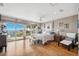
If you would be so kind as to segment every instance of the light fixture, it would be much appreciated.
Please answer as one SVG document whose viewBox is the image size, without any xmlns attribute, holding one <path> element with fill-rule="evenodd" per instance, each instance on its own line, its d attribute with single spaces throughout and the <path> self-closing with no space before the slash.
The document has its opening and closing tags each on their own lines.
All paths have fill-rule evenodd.
<svg viewBox="0 0 79 59">
<path fill-rule="evenodd" d="M 65 10 L 61 9 L 60 8 L 59 12 L 63 12 Z"/>
<path fill-rule="evenodd" d="M 42 21 L 44 17 L 45 19 L 46 15 L 41 15 L 43 16 L 39 16 L 39 20 Z"/>
<path fill-rule="evenodd" d="M 0 3 L 0 6 L 4 6 L 4 4 L 2 3 Z"/>
<path fill-rule="evenodd" d="M 48 3 L 53 7 L 57 5 L 57 3 Z"/>
<path fill-rule="evenodd" d="M 40 21 L 42 21 L 42 17 L 40 17 Z"/>
</svg>

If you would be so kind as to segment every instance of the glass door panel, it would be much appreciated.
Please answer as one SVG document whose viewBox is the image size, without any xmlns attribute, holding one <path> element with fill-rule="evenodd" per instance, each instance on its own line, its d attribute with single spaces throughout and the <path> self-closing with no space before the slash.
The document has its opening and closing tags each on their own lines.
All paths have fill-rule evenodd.
<svg viewBox="0 0 79 59">
<path fill-rule="evenodd" d="M 8 33 L 7 37 L 7 41 L 11 41 L 24 39 L 23 38 L 23 34 L 24 28 L 24 24 L 11 22 L 5 22 L 5 24 L 7 28 L 7 33 Z"/>
<path fill-rule="evenodd" d="M 7 37 L 7 41 L 14 41 L 15 39 L 15 32 L 16 34 L 15 29 L 15 24 L 12 22 L 5 22 L 5 24 L 7 28 L 7 33 L 8 33 Z"/>
<path fill-rule="evenodd" d="M 16 31 L 15 29 L 16 33 L 15 32 L 16 36 L 16 40 L 23 40 L 24 36 L 24 32 L 23 34 L 24 30 L 24 24 L 18 23 L 17 24 L 16 22 L 15 27 Z"/>
</svg>

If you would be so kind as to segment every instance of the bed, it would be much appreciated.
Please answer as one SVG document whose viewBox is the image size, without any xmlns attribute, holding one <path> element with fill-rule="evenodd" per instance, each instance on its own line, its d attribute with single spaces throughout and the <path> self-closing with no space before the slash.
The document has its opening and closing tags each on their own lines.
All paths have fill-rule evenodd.
<svg viewBox="0 0 79 59">
<path fill-rule="evenodd" d="M 31 38 L 32 42 L 37 40 L 41 40 L 42 42 L 42 44 L 44 44 L 48 41 L 50 40 L 54 40 L 54 33 L 50 34 L 52 33 L 45 32 L 43 33 L 36 33 L 32 35 L 32 40 Z"/>
</svg>

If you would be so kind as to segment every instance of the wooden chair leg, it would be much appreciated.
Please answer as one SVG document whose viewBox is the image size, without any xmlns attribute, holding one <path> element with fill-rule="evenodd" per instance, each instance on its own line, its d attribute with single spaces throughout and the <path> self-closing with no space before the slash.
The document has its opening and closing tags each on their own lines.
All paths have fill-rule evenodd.
<svg viewBox="0 0 79 59">
<path fill-rule="evenodd" d="M 60 45 L 59 41 L 58 43 L 58 47 Z"/>
<path fill-rule="evenodd" d="M 74 49 L 74 44 L 72 44 L 72 49 Z"/>
<path fill-rule="evenodd" d="M 0 47 L 0 52 L 4 51 L 3 50 L 3 47 Z"/>
<path fill-rule="evenodd" d="M 70 51 L 70 44 L 68 47 L 68 51 Z"/>
</svg>

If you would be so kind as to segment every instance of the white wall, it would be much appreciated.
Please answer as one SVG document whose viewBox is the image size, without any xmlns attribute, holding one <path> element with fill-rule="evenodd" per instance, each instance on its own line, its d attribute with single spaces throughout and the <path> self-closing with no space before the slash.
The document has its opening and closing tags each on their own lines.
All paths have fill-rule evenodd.
<svg viewBox="0 0 79 59">
<path fill-rule="evenodd" d="M 77 25 L 78 15 L 73 15 L 75 16 L 71 16 L 59 19 L 55 21 L 54 22 L 54 28 L 55 26 L 54 30 L 57 30 L 58 29 L 61 34 L 62 35 L 66 35 L 66 33 L 71 33 L 69 32 L 73 33 L 77 33 Z M 67 26 L 64 24 L 69 24 L 69 28 L 64 27 Z M 59 23 L 62 23 L 61 27 L 60 25 L 59 27 Z"/>
<path fill-rule="evenodd" d="M 79 41 L 79 27 L 78 29 L 78 43 Z M 78 10 L 78 21 L 79 19 L 79 8 Z M 78 46 L 79 48 L 79 45 Z"/>
<path fill-rule="evenodd" d="M 59 31 L 62 30 L 60 31 L 66 33 L 69 32 L 73 32 L 71 33 L 77 32 L 77 25 L 78 15 L 73 15 L 75 16 L 71 16 L 59 19 L 55 20 L 54 21 L 54 31 L 56 32 L 58 29 Z M 53 21 L 50 22 L 44 23 L 43 23 L 41 27 L 42 29 L 42 31 L 53 31 Z M 69 24 L 69 28 L 65 28 L 65 24 Z M 63 23 L 60 28 L 59 24 L 61 22 Z M 49 29 L 47 28 L 49 25 L 50 28 Z M 45 25 L 44 26 L 44 24 L 45 24 Z"/>
</svg>

